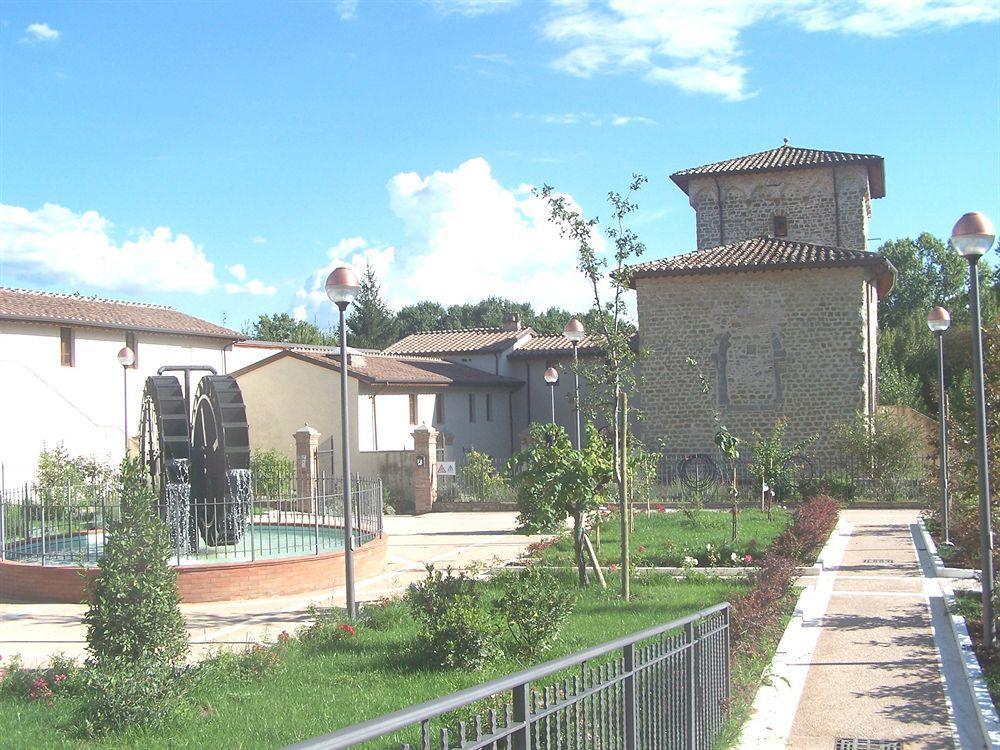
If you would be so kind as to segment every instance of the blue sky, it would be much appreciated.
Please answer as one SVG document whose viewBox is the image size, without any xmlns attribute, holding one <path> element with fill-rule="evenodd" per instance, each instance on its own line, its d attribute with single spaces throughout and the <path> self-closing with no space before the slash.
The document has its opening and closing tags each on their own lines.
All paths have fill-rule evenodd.
<svg viewBox="0 0 1000 750">
<path fill-rule="evenodd" d="M 778 146 L 786 136 L 793 145 L 881 154 L 886 157 L 887 197 L 874 202 L 870 236 L 887 239 L 930 231 L 944 237 L 962 212 L 979 209 L 1000 220 L 1000 2 L 965 0 L 791 0 L 603 3 L 472 0 L 397 3 L 357 2 L 177 4 L 4 3 L 0 14 L 0 285 L 82 293 L 167 304 L 238 328 L 259 313 L 288 311 L 325 324 L 329 313 L 319 288 L 326 270 L 340 261 L 373 262 L 394 305 L 426 298 L 450 304 L 498 293 L 546 306 L 586 307 L 588 291 L 573 268 L 573 253 L 548 224 L 529 187 L 548 183 L 569 194 L 589 214 L 606 215 L 606 191 L 624 188 L 633 171 L 650 176 L 635 225 L 653 258 L 685 251 L 694 246 L 694 213 L 667 175 L 675 170 Z"/>
</svg>

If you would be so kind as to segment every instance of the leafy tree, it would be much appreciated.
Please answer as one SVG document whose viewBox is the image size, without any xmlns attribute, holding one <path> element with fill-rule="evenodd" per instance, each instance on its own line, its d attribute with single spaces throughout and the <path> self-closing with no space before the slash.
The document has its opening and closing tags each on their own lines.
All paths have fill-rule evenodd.
<svg viewBox="0 0 1000 750">
<path fill-rule="evenodd" d="M 784 438 L 788 423 L 786 417 L 781 417 L 775 422 L 771 435 L 766 437 L 757 430 L 753 430 L 754 445 L 752 451 L 752 459 L 749 469 L 750 473 L 777 493 L 784 495 L 788 492 L 795 478 L 791 460 L 803 451 L 817 439 L 815 435 L 785 447 Z"/>
<path fill-rule="evenodd" d="M 511 458 L 509 465 L 512 482 L 518 492 L 519 524 L 528 530 L 550 530 L 559 528 L 567 518 L 572 518 L 575 557 L 581 587 L 588 584 L 587 564 L 583 544 L 586 515 L 600 506 L 602 494 L 613 478 L 609 447 L 590 422 L 586 426 L 586 440 L 582 452 L 573 448 L 566 432 L 561 426 L 549 423 L 533 423 L 530 429 L 528 447 Z"/>
<path fill-rule="evenodd" d="M 446 311 L 443 306 L 435 302 L 425 301 L 405 306 L 399 310 L 396 317 L 397 321 L 398 335 L 404 337 L 416 332 L 442 329 L 447 327 L 445 323 Z"/>
<path fill-rule="evenodd" d="M 948 244 L 924 231 L 916 239 L 906 238 L 885 242 L 878 250 L 897 268 L 897 279 L 892 291 L 880 304 L 880 318 L 884 326 L 893 328 L 914 315 L 925 316 L 933 305 L 952 305 L 964 292 L 967 281 L 967 264 Z"/>
<path fill-rule="evenodd" d="M 333 337 L 323 333 L 317 326 L 309 322 L 296 320 L 290 315 L 286 313 L 277 313 L 269 315 L 260 315 L 257 321 L 244 327 L 244 334 L 253 339 L 261 340 L 305 344 L 324 345 L 333 343 Z"/>
<path fill-rule="evenodd" d="M 612 219 L 603 231 L 613 249 L 609 257 L 600 256 L 594 245 L 594 236 L 599 224 L 596 218 L 587 219 L 562 195 L 546 184 L 540 194 L 548 203 L 550 211 L 549 219 L 557 226 L 562 236 L 577 244 L 578 267 L 587 279 L 592 295 L 590 331 L 602 341 L 603 360 L 597 368 L 585 372 L 594 395 L 594 408 L 603 413 L 604 421 L 612 425 L 615 480 L 619 491 L 618 503 L 621 516 L 621 538 L 622 598 L 629 600 L 631 571 L 629 541 L 631 510 L 630 506 L 627 431 L 631 416 L 639 416 L 638 411 L 628 405 L 630 395 L 636 392 L 635 368 L 636 354 L 632 344 L 634 328 L 628 320 L 626 301 L 631 287 L 632 272 L 629 265 L 644 255 L 645 247 L 637 235 L 627 224 L 628 217 L 639 208 L 632 198 L 648 180 L 643 175 L 634 174 L 625 195 L 612 191 L 608 195 Z"/>
<path fill-rule="evenodd" d="M 373 269 L 369 262 L 360 283 L 360 290 L 346 320 L 352 347 L 382 350 L 397 339 L 397 322 L 394 314 L 381 296 L 380 288 Z"/>
</svg>

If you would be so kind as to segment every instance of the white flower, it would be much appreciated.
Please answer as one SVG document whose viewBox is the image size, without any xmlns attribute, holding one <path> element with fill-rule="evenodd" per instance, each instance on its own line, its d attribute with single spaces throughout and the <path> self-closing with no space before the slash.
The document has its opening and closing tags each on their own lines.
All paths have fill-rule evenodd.
<svg viewBox="0 0 1000 750">
<path fill-rule="evenodd" d="M 731 553 L 731 558 L 732 562 L 737 563 L 741 560 L 740 559 L 737 554 L 735 552 Z"/>
<path fill-rule="evenodd" d="M 689 556 L 685 556 L 681 564 L 685 567 L 695 567 L 698 565 L 698 561 L 696 558 Z"/>
</svg>

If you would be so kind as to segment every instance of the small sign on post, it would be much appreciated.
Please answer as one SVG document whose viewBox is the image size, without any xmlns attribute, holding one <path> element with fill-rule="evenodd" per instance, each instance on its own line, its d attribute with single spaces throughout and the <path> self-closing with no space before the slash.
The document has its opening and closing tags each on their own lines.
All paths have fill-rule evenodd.
<svg viewBox="0 0 1000 750">
<path fill-rule="evenodd" d="M 452 461 L 443 461 L 435 463 L 435 471 L 438 476 L 450 476 L 454 477 L 456 474 L 456 462 Z"/>
</svg>

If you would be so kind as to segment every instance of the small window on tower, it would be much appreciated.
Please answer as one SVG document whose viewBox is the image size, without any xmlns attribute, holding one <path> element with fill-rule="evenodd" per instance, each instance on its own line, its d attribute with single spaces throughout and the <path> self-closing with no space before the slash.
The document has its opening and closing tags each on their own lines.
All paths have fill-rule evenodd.
<svg viewBox="0 0 1000 750">
<path fill-rule="evenodd" d="M 786 216 L 773 216 L 773 236 L 778 237 L 786 237 L 788 233 L 788 222 Z"/>
</svg>

